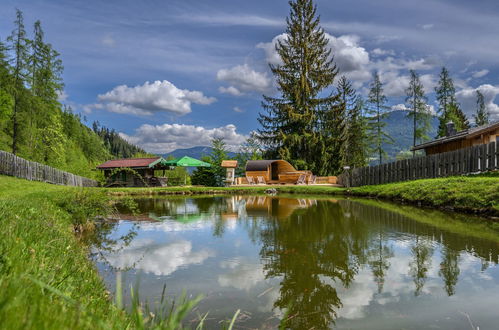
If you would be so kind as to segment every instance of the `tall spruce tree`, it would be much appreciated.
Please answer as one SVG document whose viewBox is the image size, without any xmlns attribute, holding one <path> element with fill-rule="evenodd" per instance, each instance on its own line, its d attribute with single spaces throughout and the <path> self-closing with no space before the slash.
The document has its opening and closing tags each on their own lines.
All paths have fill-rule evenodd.
<svg viewBox="0 0 499 330">
<path fill-rule="evenodd" d="M 416 145 L 418 141 L 423 141 L 428 139 L 427 134 L 431 127 L 430 124 L 430 114 L 427 103 L 427 99 L 425 95 L 424 88 L 419 78 L 419 76 L 414 70 L 410 70 L 410 81 L 409 86 L 406 90 L 406 102 L 410 111 L 407 116 L 413 120 L 413 147 Z M 415 156 L 415 151 L 413 151 L 413 156 Z"/>
<path fill-rule="evenodd" d="M 477 101 L 477 106 L 476 113 L 474 117 L 475 122 L 476 126 L 480 126 L 485 125 L 489 123 L 489 114 L 485 106 L 484 95 L 478 90 L 476 91 Z"/>
<path fill-rule="evenodd" d="M 9 43 L 9 51 L 13 54 L 11 70 L 12 70 L 13 81 L 12 92 L 14 99 L 12 118 L 12 153 L 16 154 L 18 151 L 18 145 L 20 137 L 19 127 L 21 108 L 21 104 L 23 100 L 23 93 L 25 92 L 25 88 L 24 84 L 26 80 L 29 54 L 28 51 L 28 40 L 26 37 L 23 14 L 18 8 L 16 11 L 16 20 L 14 21 L 15 27 L 11 35 L 6 39 Z"/>
<path fill-rule="evenodd" d="M 438 133 L 437 137 L 442 137 L 447 136 L 447 123 L 451 121 L 455 124 L 456 129 L 459 131 L 470 127 L 469 123 L 464 113 L 461 109 L 456 99 L 455 94 L 456 92 L 453 81 L 446 67 L 443 67 L 440 74 L 439 82 L 435 88 L 436 96 L 439 105 L 438 109 L 439 121 Z"/>
<path fill-rule="evenodd" d="M 325 36 L 324 30 L 319 26 L 319 18 L 312 0 L 294 0 L 289 2 L 291 9 L 287 21 L 286 38 L 277 42 L 276 49 L 282 63 L 277 65 L 270 65 L 270 69 L 275 77 L 280 97 L 265 96 L 262 105 L 264 111 L 259 114 L 258 120 L 261 126 L 258 132 L 259 138 L 271 157 L 279 157 L 289 161 L 298 167 L 308 168 L 319 174 L 326 174 L 332 171 L 329 161 L 333 155 L 338 158 L 339 150 L 337 145 L 331 143 L 331 138 L 325 139 L 322 134 L 325 128 L 331 125 L 336 116 L 329 114 L 338 99 L 332 88 L 337 73 L 337 69 L 332 59 L 331 50 L 327 47 L 328 41 Z M 329 137 L 336 138 L 336 132 Z"/>
<path fill-rule="evenodd" d="M 383 90 L 383 85 L 380 79 L 378 72 L 373 73 L 373 80 L 370 85 L 370 90 L 368 96 L 367 113 L 369 117 L 368 128 L 368 135 L 372 145 L 372 153 L 378 157 L 379 164 L 383 164 L 383 157 L 387 155 L 383 148 L 383 144 L 388 143 L 392 143 L 392 139 L 385 131 L 386 124 L 383 119 L 388 107 L 386 106 L 387 100 Z"/>
<path fill-rule="evenodd" d="M 439 104 L 438 110 L 439 118 L 438 137 L 442 137 L 447 135 L 447 123 L 449 120 L 448 110 L 449 105 L 457 103 L 455 96 L 456 91 L 454 86 L 453 81 L 446 67 L 442 67 L 438 84 L 435 88 L 436 98 Z"/>
<path fill-rule="evenodd" d="M 364 166 L 367 158 L 366 131 L 366 127 L 364 119 L 362 115 L 363 101 L 357 94 L 352 85 L 344 75 L 338 81 L 337 89 L 340 100 L 340 104 L 341 110 L 338 112 L 345 114 L 345 123 L 342 125 L 343 131 L 340 135 L 341 147 L 340 145 L 341 166 L 360 167 Z"/>
</svg>

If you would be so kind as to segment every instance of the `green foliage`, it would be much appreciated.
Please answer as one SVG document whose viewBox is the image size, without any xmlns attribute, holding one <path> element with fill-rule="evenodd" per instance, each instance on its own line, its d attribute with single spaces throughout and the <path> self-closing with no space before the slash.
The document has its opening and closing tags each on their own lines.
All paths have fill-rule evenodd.
<svg viewBox="0 0 499 330">
<path fill-rule="evenodd" d="M 385 132 L 385 128 L 386 124 L 383 120 L 384 117 L 388 108 L 386 105 L 387 100 L 383 90 L 383 85 L 380 79 L 378 72 L 373 73 L 373 80 L 371 83 L 367 103 L 367 109 L 368 122 L 367 126 L 368 134 L 368 138 L 371 144 L 371 152 L 378 158 L 379 164 L 383 164 L 383 158 L 386 158 L 386 153 L 383 148 L 383 144 L 392 143 L 393 141 L 391 137 Z"/>
<path fill-rule="evenodd" d="M 475 124 L 476 126 L 480 126 L 485 125 L 489 123 L 489 114 L 486 108 L 485 107 L 484 97 L 482 93 L 478 90 L 476 91 L 477 101 L 477 106 L 476 113 L 474 116 Z"/>
<path fill-rule="evenodd" d="M 140 148 L 136 146 L 131 144 L 125 140 L 113 129 L 109 129 L 103 126 L 101 126 L 99 122 L 94 122 L 92 126 L 93 131 L 104 141 L 104 144 L 108 151 L 114 156 L 118 158 L 145 157 L 149 157 L 150 155 Z"/>
<path fill-rule="evenodd" d="M 25 30 L 22 12 L 18 10 L 16 14 L 15 29 L 8 38 L 6 46 L 0 42 L 0 150 L 10 151 L 26 159 L 42 163 L 82 176 L 98 179 L 102 174 L 91 170 L 98 164 L 113 157 L 130 157 L 139 152 L 144 153 L 143 150 L 126 142 L 115 132 L 102 128 L 97 134 L 83 124 L 80 116 L 73 114 L 70 108 L 62 106 L 57 100 L 63 89 L 62 75 L 63 67 L 58 53 L 44 39 L 44 34 L 40 21 L 34 22 L 33 39 L 29 39 Z"/>
<path fill-rule="evenodd" d="M 441 72 L 439 81 L 437 86 L 435 87 L 436 97 L 439 104 L 438 112 L 439 116 L 439 122 L 438 137 L 442 137 L 447 136 L 447 124 L 450 120 L 455 124 L 455 128 L 459 131 L 470 127 L 469 123 L 464 113 L 460 108 L 455 96 L 456 91 L 448 70 L 444 66 Z"/>
<path fill-rule="evenodd" d="M 423 142 L 429 139 L 427 134 L 430 129 L 430 112 L 427 103 L 427 99 L 424 92 L 424 88 L 419 78 L 419 76 L 414 70 L 410 70 L 410 81 L 409 86 L 406 90 L 406 102 L 410 110 L 408 117 L 413 119 L 413 148 L 418 142 Z"/>
<path fill-rule="evenodd" d="M 132 309 L 128 312 L 114 305 L 93 263 L 88 257 L 87 237 L 80 232 L 85 227 L 90 229 L 98 224 L 92 220 L 96 217 L 108 215 L 112 210 L 109 198 L 102 190 L 59 186 L 2 176 L 0 180 L 0 213 L 2 221 L 2 230 L 0 234 L 0 320 L 1 328 L 17 329 L 181 329 L 186 315 L 199 302 L 200 297 L 191 300 L 183 296 L 177 302 L 167 303 L 165 299 L 155 310 L 147 304 L 138 303 L 138 290 L 134 289 Z M 96 234 L 88 242 L 97 245 L 96 239 L 106 239 Z M 125 235 L 122 240 L 125 244 L 131 238 Z M 75 229 L 80 233 L 75 235 Z"/>
<path fill-rule="evenodd" d="M 226 169 L 221 166 L 222 161 L 228 159 L 226 145 L 222 138 L 215 138 L 211 141 L 212 143 L 212 150 L 209 163 L 211 164 L 211 169 L 214 175 L 216 184 L 215 186 L 224 186 L 224 181 L 226 177 Z"/>
<path fill-rule="evenodd" d="M 495 177 L 486 177 L 470 176 L 468 177 L 456 177 L 420 180 L 405 182 L 353 188 L 351 192 L 354 195 L 375 197 L 401 200 L 414 203 L 420 203 L 435 207 L 451 207 L 457 210 L 482 212 L 486 212 L 494 214 L 499 214 L 499 180 Z"/>
<path fill-rule="evenodd" d="M 191 176 L 191 181 L 192 185 L 196 185 L 209 187 L 213 187 L 217 186 L 217 182 L 214 171 L 212 167 L 198 167 L 193 172 Z M 206 156 L 201 158 L 201 160 L 210 163 L 212 162 L 212 157 Z"/>
<path fill-rule="evenodd" d="M 366 120 L 363 116 L 362 112 L 364 105 L 362 98 L 358 96 L 355 90 L 345 76 L 341 76 L 338 85 L 338 90 L 341 102 L 340 106 L 344 109 L 340 112 L 345 114 L 345 125 L 343 125 L 343 133 L 341 134 L 343 142 L 340 146 L 340 162 L 338 170 L 342 169 L 344 166 L 357 167 L 361 167 L 367 164 L 368 143 L 367 128 L 367 124 Z"/>
<path fill-rule="evenodd" d="M 266 151 L 266 157 L 273 158 L 282 158 L 301 168 L 310 169 L 318 174 L 326 174 L 334 171 L 334 161 L 339 155 L 339 135 L 337 131 L 337 124 L 343 122 L 343 116 L 340 112 L 341 108 L 337 106 L 338 96 L 333 94 L 332 86 L 337 73 L 337 69 L 332 59 L 331 54 L 324 31 L 320 26 L 320 21 L 316 13 L 316 8 L 311 0 L 297 0 L 289 2 L 291 9 L 287 21 L 286 38 L 278 42 L 276 50 L 283 64 L 269 66 L 276 80 L 280 96 L 276 97 L 265 96 L 262 105 L 264 112 L 260 113 L 258 120 L 261 126 L 258 132 L 258 137 Z M 301 159 L 300 165 L 296 162 Z"/>
<path fill-rule="evenodd" d="M 238 177 L 244 176 L 246 171 L 245 167 L 248 160 L 259 160 L 263 159 L 263 152 L 262 147 L 259 142 L 257 137 L 253 132 L 251 135 L 245 142 L 241 147 L 240 152 L 236 155 L 236 159 L 238 162 L 238 166 L 237 166 L 235 175 Z"/>
</svg>

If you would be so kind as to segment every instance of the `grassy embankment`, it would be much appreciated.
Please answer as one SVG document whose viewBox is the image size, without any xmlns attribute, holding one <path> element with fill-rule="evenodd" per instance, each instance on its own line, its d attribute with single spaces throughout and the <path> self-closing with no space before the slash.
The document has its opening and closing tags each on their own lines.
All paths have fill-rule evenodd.
<svg viewBox="0 0 499 330">
<path fill-rule="evenodd" d="M 499 215 L 499 177 L 493 176 L 470 176 L 466 177 L 456 177 L 420 180 L 413 181 L 372 186 L 357 187 L 350 190 L 348 194 L 358 196 L 392 200 L 438 208 L 445 208 L 465 212 L 470 212 L 493 215 Z"/>
<path fill-rule="evenodd" d="M 88 247 L 83 238 L 75 233 L 75 229 L 84 230 L 91 234 L 94 222 L 87 220 L 92 219 L 97 215 L 109 213 L 112 209 L 109 198 L 102 190 L 57 186 L 8 177 L 0 175 L 0 328 L 11 329 L 143 329 L 147 328 L 166 329 L 177 328 L 181 320 L 197 301 L 182 301 L 173 309 L 166 303 L 152 313 L 145 307 L 141 309 L 136 298 L 130 313 L 125 313 L 112 302 L 98 273 L 88 256 Z"/>
</svg>

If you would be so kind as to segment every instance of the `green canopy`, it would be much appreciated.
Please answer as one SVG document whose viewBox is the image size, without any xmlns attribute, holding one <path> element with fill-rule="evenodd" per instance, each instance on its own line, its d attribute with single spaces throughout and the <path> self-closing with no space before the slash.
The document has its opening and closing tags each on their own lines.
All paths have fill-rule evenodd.
<svg viewBox="0 0 499 330">
<path fill-rule="evenodd" d="M 167 160 L 164 164 L 168 166 L 173 166 L 192 167 L 211 167 L 211 164 L 204 162 L 200 160 L 196 159 L 186 156 L 184 156 L 184 157 L 171 160 Z"/>
</svg>

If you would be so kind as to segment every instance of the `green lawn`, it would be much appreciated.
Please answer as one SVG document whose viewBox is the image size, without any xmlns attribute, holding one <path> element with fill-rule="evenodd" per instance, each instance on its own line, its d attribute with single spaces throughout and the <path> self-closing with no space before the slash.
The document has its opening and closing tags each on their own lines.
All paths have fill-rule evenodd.
<svg viewBox="0 0 499 330">
<path fill-rule="evenodd" d="M 403 201 L 413 203 L 420 203 L 424 205 L 435 207 L 446 207 L 461 211 L 468 211 L 493 214 L 499 214 L 499 177 L 489 176 L 466 176 L 464 177 L 456 177 L 432 179 L 419 180 L 407 182 L 353 188 L 349 193 L 358 196 L 364 196 Z"/>
</svg>

